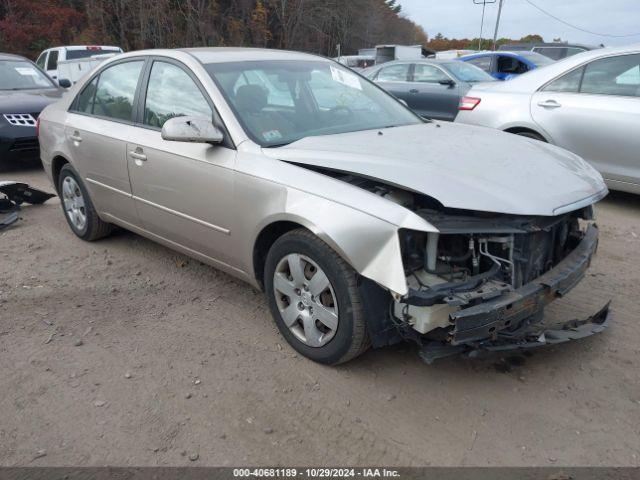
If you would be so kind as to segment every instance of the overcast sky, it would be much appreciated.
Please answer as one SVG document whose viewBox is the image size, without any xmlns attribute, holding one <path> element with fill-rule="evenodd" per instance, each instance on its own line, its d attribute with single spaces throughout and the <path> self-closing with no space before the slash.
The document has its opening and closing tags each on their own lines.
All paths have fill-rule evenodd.
<svg viewBox="0 0 640 480">
<path fill-rule="evenodd" d="M 584 29 L 599 33 L 621 35 L 640 33 L 640 0 L 530 0 L 535 4 L 559 18 Z M 640 43 L 640 35 L 624 38 L 616 38 L 592 35 L 569 27 L 537 10 L 524 0 L 504 0 L 503 10 L 498 37 L 520 38 L 528 34 L 541 34 L 546 42 L 558 37 L 576 43 L 615 45 L 622 45 L 632 43 Z M 398 0 L 404 13 L 415 22 L 423 26 L 431 39 L 439 32 L 450 38 L 477 38 L 479 34 L 482 9 L 482 5 L 474 5 L 473 0 Z M 487 4 L 486 8 L 483 38 L 492 37 L 498 8 L 496 4 Z"/>
</svg>

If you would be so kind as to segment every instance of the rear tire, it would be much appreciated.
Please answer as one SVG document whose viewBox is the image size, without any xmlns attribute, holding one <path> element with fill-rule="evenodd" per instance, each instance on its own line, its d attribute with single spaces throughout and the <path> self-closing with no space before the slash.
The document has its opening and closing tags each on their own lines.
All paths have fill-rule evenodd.
<svg viewBox="0 0 640 480">
<path fill-rule="evenodd" d="M 334 365 L 346 362 L 358 356 L 368 349 L 370 344 L 366 326 L 363 304 L 357 285 L 358 275 L 335 251 L 308 230 L 298 229 L 285 234 L 274 243 L 267 255 L 264 281 L 269 307 L 278 328 L 289 344 L 303 356 L 320 363 Z M 296 265 L 301 265 L 300 269 L 296 271 Z"/>
<path fill-rule="evenodd" d="M 94 241 L 107 236 L 111 233 L 113 226 L 101 220 L 96 211 L 80 176 L 70 164 L 66 164 L 61 168 L 58 180 L 58 192 L 65 217 L 72 231 L 80 238 L 87 241 Z"/>
</svg>

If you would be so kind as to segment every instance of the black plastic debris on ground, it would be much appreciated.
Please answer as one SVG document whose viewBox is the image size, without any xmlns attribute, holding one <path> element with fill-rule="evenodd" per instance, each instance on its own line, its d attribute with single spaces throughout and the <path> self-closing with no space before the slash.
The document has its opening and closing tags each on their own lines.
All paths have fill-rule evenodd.
<svg viewBox="0 0 640 480">
<path fill-rule="evenodd" d="M 16 222 L 19 218 L 20 205 L 24 203 L 35 204 L 42 204 L 55 195 L 43 191 L 29 186 L 28 184 L 10 181 L 0 181 L 0 230 Z"/>
</svg>

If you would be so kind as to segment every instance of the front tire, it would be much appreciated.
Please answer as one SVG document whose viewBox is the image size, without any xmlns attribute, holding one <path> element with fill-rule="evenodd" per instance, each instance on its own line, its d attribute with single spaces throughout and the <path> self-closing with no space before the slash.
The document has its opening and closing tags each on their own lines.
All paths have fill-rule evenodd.
<svg viewBox="0 0 640 480">
<path fill-rule="evenodd" d="M 63 210 L 66 219 L 72 231 L 80 238 L 87 241 L 94 241 L 104 237 L 110 234 L 112 230 L 112 225 L 101 220 L 96 211 L 89 196 L 88 192 L 81 181 L 80 176 L 70 164 L 66 164 L 61 168 L 58 180 L 58 193 L 60 197 Z"/>
<path fill-rule="evenodd" d="M 324 242 L 305 229 L 290 231 L 278 239 L 271 248 L 266 259 L 264 283 L 270 310 L 278 328 L 289 344 L 303 356 L 320 363 L 334 365 L 351 360 L 367 350 L 369 343 L 362 301 L 357 285 L 358 275 L 341 257 Z"/>
</svg>

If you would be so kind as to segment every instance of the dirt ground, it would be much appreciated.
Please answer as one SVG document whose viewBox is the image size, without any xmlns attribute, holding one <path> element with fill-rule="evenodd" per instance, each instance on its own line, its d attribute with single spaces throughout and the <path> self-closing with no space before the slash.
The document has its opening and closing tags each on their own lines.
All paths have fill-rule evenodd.
<svg viewBox="0 0 640 480">
<path fill-rule="evenodd" d="M 42 206 L 25 206 L 21 221 L 0 235 L 0 465 L 364 465 L 603 465 L 640 466 L 640 332 L 637 325 L 640 308 L 640 197 L 612 193 L 598 208 L 601 239 L 598 256 L 583 283 L 551 315 L 587 316 L 613 297 L 614 322 L 605 333 L 579 342 L 538 351 L 524 361 L 447 359 L 430 366 L 418 359 L 417 348 L 409 344 L 370 352 L 349 364 L 335 368 L 317 365 L 295 354 L 277 333 L 261 294 L 228 276 L 126 231 L 96 243 L 86 243 L 73 236 L 64 219 L 57 198 Z M 0 175 L 52 190 L 40 169 L 29 169 Z"/>
</svg>

